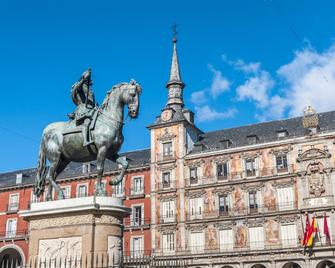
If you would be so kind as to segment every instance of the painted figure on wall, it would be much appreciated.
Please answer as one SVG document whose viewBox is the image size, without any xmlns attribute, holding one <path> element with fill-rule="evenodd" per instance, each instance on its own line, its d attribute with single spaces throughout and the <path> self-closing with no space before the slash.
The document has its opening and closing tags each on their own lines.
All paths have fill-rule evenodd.
<svg viewBox="0 0 335 268">
<path fill-rule="evenodd" d="M 204 168 L 203 173 L 204 178 L 208 179 L 212 177 L 212 172 L 213 172 L 212 168 L 212 164 L 210 159 L 206 159 L 204 164 Z"/>
<path fill-rule="evenodd" d="M 278 244 L 279 242 L 279 223 L 271 219 L 266 222 L 264 228 L 265 226 L 266 240 L 267 244 L 272 245 Z"/>
<path fill-rule="evenodd" d="M 247 243 L 247 228 L 244 226 L 239 226 L 236 228 L 235 237 L 235 247 L 237 247 L 241 248 L 242 247 L 246 247 Z"/>
<path fill-rule="evenodd" d="M 272 211 L 276 209 L 276 200 L 275 191 L 271 183 L 266 183 L 263 190 L 263 203 L 265 208 Z"/>
<path fill-rule="evenodd" d="M 205 213 L 210 214 L 210 215 L 216 211 L 215 204 L 215 198 L 213 194 L 212 190 L 208 189 L 206 189 L 205 196 Z"/>
<path fill-rule="evenodd" d="M 213 249 L 217 249 L 217 233 L 215 228 L 213 227 L 208 227 L 205 234 L 206 242 L 206 249 L 213 250 Z"/>
<path fill-rule="evenodd" d="M 233 198 L 233 207 L 235 211 L 239 212 L 243 212 L 246 208 L 245 200 L 243 190 L 242 192 L 241 188 L 237 187 L 233 192 L 232 194 Z"/>
</svg>

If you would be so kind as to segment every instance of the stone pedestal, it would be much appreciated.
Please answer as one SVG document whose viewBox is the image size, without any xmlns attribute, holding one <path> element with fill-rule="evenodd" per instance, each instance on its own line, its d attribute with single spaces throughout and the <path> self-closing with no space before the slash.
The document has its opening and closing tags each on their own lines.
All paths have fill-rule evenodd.
<svg viewBox="0 0 335 268">
<path fill-rule="evenodd" d="M 130 214 L 130 209 L 123 206 L 121 199 L 110 197 L 99 197 L 92 196 L 79 198 L 37 203 L 32 203 L 31 210 L 23 211 L 20 215 L 29 222 L 30 227 L 29 250 L 29 258 L 34 261 L 44 259 L 57 261 L 66 259 L 77 260 L 89 267 L 93 267 L 101 265 L 101 263 L 118 266 L 121 260 L 122 254 L 123 219 Z"/>
</svg>

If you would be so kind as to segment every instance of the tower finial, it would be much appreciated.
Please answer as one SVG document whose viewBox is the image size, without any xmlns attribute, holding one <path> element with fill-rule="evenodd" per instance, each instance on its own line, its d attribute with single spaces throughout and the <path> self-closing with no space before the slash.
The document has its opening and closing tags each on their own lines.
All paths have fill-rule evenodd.
<svg viewBox="0 0 335 268">
<path fill-rule="evenodd" d="M 177 50 L 177 45 L 176 47 L 177 39 L 177 35 L 178 33 L 176 29 L 178 26 L 175 22 L 174 25 L 171 27 L 173 31 L 173 50 L 171 67 L 170 72 L 169 80 L 166 85 L 166 86 L 169 91 L 168 105 L 175 105 L 183 107 L 183 96 L 182 91 L 185 86 L 181 79 Z"/>
<path fill-rule="evenodd" d="M 179 24 L 178 26 L 175 22 L 171 27 L 171 28 L 173 32 L 173 43 L 176 43 L 177 42 L 177 38 L 178 32 L 177 31 L 177 27 L 179 27 Z"/>
</svg>

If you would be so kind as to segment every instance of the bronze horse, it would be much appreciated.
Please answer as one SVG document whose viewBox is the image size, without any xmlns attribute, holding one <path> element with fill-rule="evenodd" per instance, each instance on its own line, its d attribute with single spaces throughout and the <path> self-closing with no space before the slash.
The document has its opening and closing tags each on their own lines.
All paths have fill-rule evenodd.
<svg viewBox="0 0 335 268">
<path fill-rule="evenodd" d="M 97 114 L 95 126 L 91 133 L 94 143 L 88 146 L 83 146 L 83 137 L 81 131 L 74 132 L 68 131 L 75 127 L 72 121 L 66 122 L 56 122 L 49 125 L 45 128 L 43 133 L 39 151 L 39 157 L 34 189 L 34 195 L 39 196 L 43 193 L 45 185 L 45 181 L 49 180 L 47 200 L 50 200 L 53 187 L 56 189 L 59 199 L 63 199 L 64 195 L 62 190 L 56 182 L 57 177 L 66 167 L 71 161 L 76 162 L 83 163 L 96 160 L 97 176 L 96 195 L 104 195 L 104 190 L 102 186 L 102 177 L 104 170 L 104 163 L 107 158 L 121 165 L 122 169 L 119 175 L 115 180 L 110 182 L 111 185 L 115 185 L 121 182 L 128 166 L 128 161 L 124 158 L 119 156 L 118 153 L 124 140 L 122 132 L 124 121 L 124 106 L 128 105 L 128 115 L 132 118 L 137 118 L 139 111 L 139 97 L 141 93 L 141 86 L 134 81 L 129 83 L 121 83 L 113 87 L 107 94 L 101 107 L 97 110 Z M 50 164 L 48 171 L 46 173 L 46 159 Z"/>
</svg>

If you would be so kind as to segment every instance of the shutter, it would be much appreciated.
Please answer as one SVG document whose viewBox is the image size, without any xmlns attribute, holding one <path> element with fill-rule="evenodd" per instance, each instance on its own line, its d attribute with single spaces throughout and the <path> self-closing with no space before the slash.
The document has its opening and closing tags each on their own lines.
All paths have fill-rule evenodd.
<svg viewBox="0 0 335 268">
<path fill-rule="evenodd" d="M 295 224 L 292 224 L 288 225 L 282 225 L 281 228 L 281 238 L 283 247 L 296 247 L 297 243 L 297 235 L 296 226 Z"/>
<path fill-rule="evenodd" d="M 263 227 L 252 227 L 250 228 L 249 229 L 249 233 L 250 249 L 264 249 L 264 232 Z"/>
<path fill-rule="evenodd" d="M 220 230 L 219 232 L 220 246 L 220 250 L 225 251 L 232 250 L 233 248 L 233 234 L 232 230 Z"/>
</svg>

